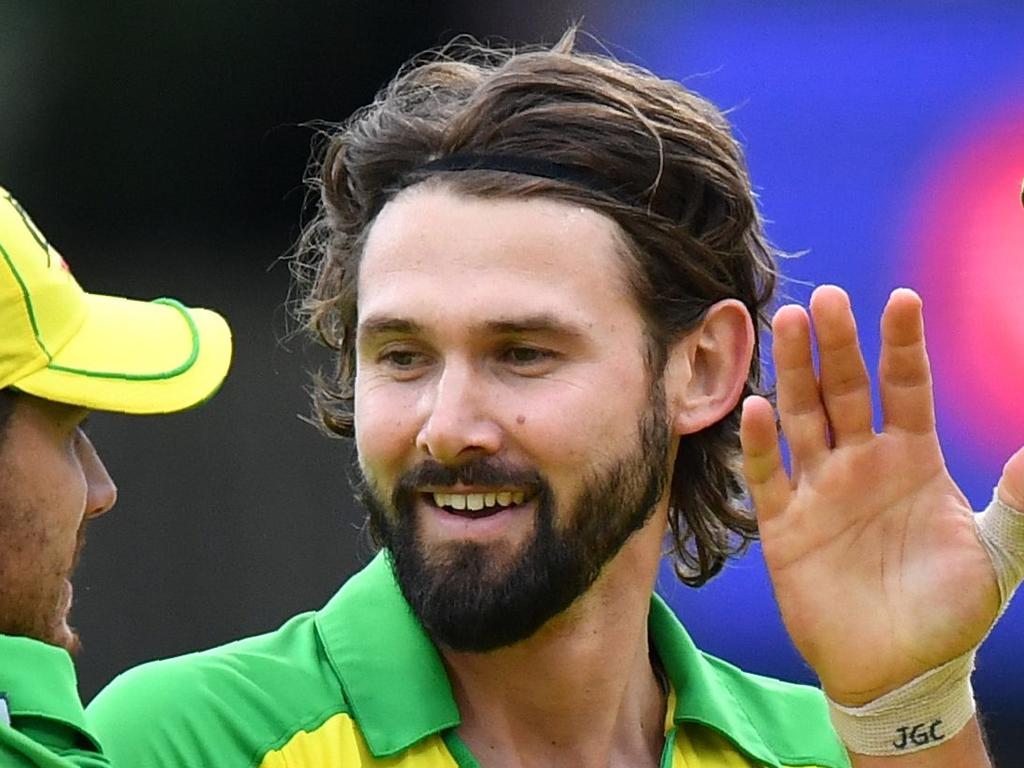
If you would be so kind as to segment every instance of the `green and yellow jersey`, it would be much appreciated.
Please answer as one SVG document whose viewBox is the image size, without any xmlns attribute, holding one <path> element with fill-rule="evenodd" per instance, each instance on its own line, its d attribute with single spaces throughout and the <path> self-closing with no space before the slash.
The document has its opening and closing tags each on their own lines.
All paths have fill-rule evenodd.
<svg viewBox="0 0 1024 768">
<path fill-rule="evenodd" d="M 379 556 L 344 585 L 322 610 L 297 616 L 276 631 L 207 651 L 143 665 L 118 677 L 89 706 L 81 723 L 66 717 L 59 723 L 78 734 L 82 746 L 97 741 L 111 765 L 116 767 L 177 768 L 485 768 L 456 735 L 460 717 L 441 658 L 401 594 L 385 556 Z M 820 691 L 748 674 L 699 651 L 669 608 L 654 595 L 649 618 L 649 637 L 670 685 L 662 768 L 848 768 L 849 761 L 831 726 Z M 0 756 L 11 745 L 0 728 Z M 91 765 L 87 763 L 28 763 L 24 765 Z"/>
<path fill-rule="evenodd" d="M 26 638 L 0 635 L 0 699 L 4 702 L 0 710 L 0 767 L 9 768 L 104 768 L 110 765 L 101 752 L 98 742 L 91 734 L 77 691 L 77 682 L 71 658 L 63 649 Z"/>
</svg>

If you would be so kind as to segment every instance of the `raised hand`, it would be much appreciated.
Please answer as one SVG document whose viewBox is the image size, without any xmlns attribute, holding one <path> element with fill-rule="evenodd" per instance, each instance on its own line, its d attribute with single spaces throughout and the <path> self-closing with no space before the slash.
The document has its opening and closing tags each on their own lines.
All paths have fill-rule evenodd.
<svg viewBox="0 0 1024 768">
<path fill-rule="evenodd" d="M 969 503 L 947 472 L 936 434 L 930 372 L 924 341 L 921 301 L 913 291 L 894 290 L 882 315 L 882 350 L 878 374 L 883 416 L 882 431 L 873 432 L 870 381 L 859 347 L 856 328 L 847 294 L 832 285 L 815 290 L 810 307 L 819 354 L 820 375 L 816 375 L 812 359 L 810 319 L 802 307 L 786 306 L 777 312 L 773 324 L 779 415 L 791 455 L 792 478 L 784 470 L 771 404 L 756 396 L 745 402 L 741 431 L 746 475 L 758 518 L 764 553 L 784 622 L 798 649 L 817 673 L 827 694 L 840 704 L 861 705 L 970 650 L 981 642 L 997 616 L 999 597 L 993 567 L 977 536 Z M 1024 450 L 1006 464 L 999 494 L 1011 505 L 1024 498 Z"/>
</svg>

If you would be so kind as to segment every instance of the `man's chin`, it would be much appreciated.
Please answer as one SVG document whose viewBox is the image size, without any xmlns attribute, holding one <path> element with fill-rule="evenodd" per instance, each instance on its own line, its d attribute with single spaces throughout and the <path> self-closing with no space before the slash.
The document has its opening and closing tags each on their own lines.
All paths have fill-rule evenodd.
<svg viewBox="0 0 1024 768">
<path fill-rule="evenodd" d="M 398 581 L 409 604 L 435 642 L 451 650 L 476 653 L 488 652 L 517 643 L 528 638 L 580 594 L 578 579 L 562 578 L 561 559 L 538 549 L 535 540 L 533 546 L 507 542 L 482 544 L 462 542 L 390 552 Z"/>
<path fill-rule="evenodd" d="M 445 574 L 471 563 L 477 576 L 484 579 L 495 587 L 499 587 L 505 580 L 517 561 L 521 560 L 527 548 L 528 542 L 515 542 L 502 540 L 487 542 L 446 541 L 433 544 L 420 545 L 417 556 L 423 563 L 426 570 L 433 573 L 440 579 Z"/>
<path fill-rule="evenodd" d="M 56 620 L 53 625 L 49 642 L 54 645 L 63 648 L 74 657 L 81 649 L 81 642 L 77 632 L 68 623 L 73 601 L 73 588 L 70 580 L 64 580 Z"/>
</svg>

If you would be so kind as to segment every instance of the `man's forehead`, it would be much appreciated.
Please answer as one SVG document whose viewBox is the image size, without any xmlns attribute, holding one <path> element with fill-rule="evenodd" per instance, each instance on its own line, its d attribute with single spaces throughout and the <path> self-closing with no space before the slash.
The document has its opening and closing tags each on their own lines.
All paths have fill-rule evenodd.
<svg viewBox="0 0 1024 768">
<path fill-rule="evenodd" d="M 548 197 L 485 197 L 460 193 L 438 185 L 410 188 L 385 205 L 371 226 L 364 249 L 364 260 L 397 255 L 409 260 L 419 254 L 424 258 L 440 250 L 454 259 L 471 252 L 497 256 L 510 246 L 521 252 L 545 254 L 552 263 L 563 263 L 572 257 L 577 245 L 589 252 L 602 251 L 607 257 L 619 256 L 619 227 L 612 219 L 591 208 Z"/>
<path fill-rule="evenodd" d="M 499 285 L 512 293 L 518 289 L 544 294 L 560 288 L 563 293 L 628 295 L 624 250 L 617 225 L 609 218 L 590 209 L 549 198 L 484 198 L 455 193 L 441 187 L 407 191 L 383 208 L 366 241 L 359 270 L 360 306 L 371 296 L 381 298 L 412 290 L 439 294 L 439 300 L 449 304 L 467 299 L 467 294 Z"/>
</svg>

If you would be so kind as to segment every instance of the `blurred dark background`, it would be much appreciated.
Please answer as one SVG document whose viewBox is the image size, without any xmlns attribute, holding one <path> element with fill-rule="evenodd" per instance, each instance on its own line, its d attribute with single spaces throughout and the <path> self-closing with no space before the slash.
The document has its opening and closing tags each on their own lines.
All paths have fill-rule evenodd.
<svg viewBox="0 0 1024 768">
<path fill-rule="evenodd" d="M 166 295 L 222 310 L 236 331 L 234 370 L 219 396 L 197 411 L 163 418 L 92 417 L 91 432 L 121 490 L 118 508 L 94 524 L 76 584 L 76 622 L 86 641 L 79 663 L 82 694 L 88 699 L 117 672 L 133 664 L 271 629 L 294 612 L 319 607 L 368 554 L 347 485 L 348 450 L 307 425 L 306 372 L 324 363 L 323 356 L 290 333 L 287 266 L 279 261 L 299 234 L 312 120 L 339 121 L 367 102 L 409 56 L 463 33 L 522 42 L 553 42 L 574 18 L 617 55 L 679 79 L 733 112 L 776 244 L 805 254 L 787 264 L 787 296 L 805 301 L 812 285 L 833 280 L 852 289 L 871 360 L 877 358 L 876 318 L 891 288 L 908 283 L 924 293 L 938 388 L 939 416 L 951 469 L 977 507 L 984 505 L 1004 459 L 1024 438 L 1024 303 L 1024 215 L 1017 200 L 1024 164 L 1024 4 L 1004 2 L 580 2 L 448 3 L 370 1 L 70 3 L 0 0 L 0 182 L 18 197 L 89 290 L 149 298 Z M 787 641 L 756 549 L 706 589 L 693 593 L 662 579 L 661 587 L 704 647 L 756 671 L 807 681 L 812 678 Z M 1018 653 L 1024 613 L 1015 605 L 981 653 L 976 685 L 1000 764 L 1014 765 L 1024 744 L 1024 667 Z"/>
</svg>

